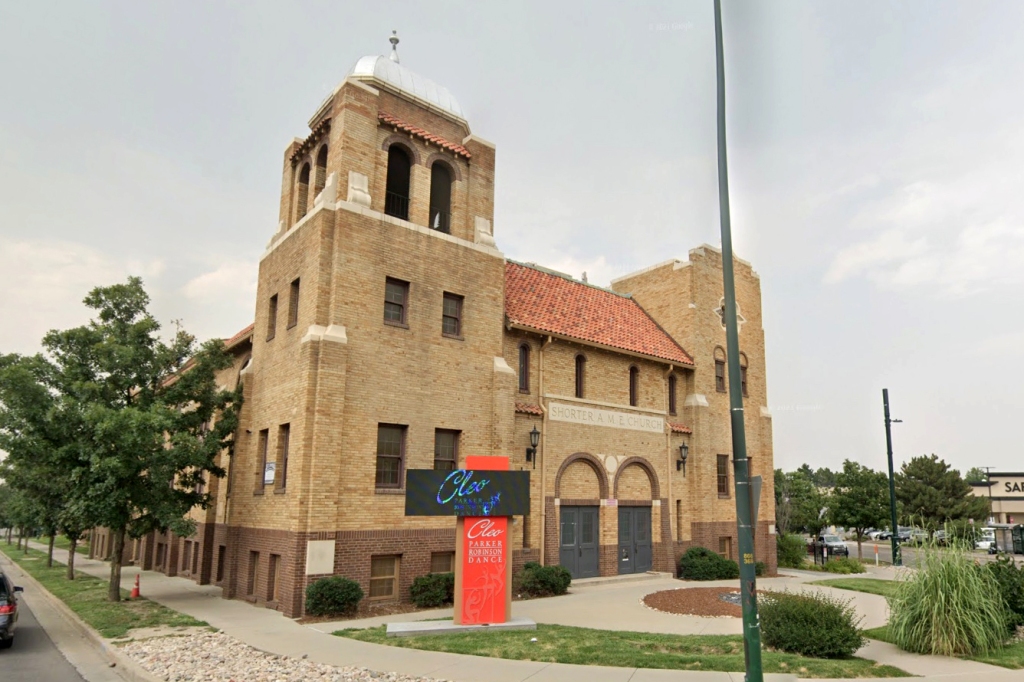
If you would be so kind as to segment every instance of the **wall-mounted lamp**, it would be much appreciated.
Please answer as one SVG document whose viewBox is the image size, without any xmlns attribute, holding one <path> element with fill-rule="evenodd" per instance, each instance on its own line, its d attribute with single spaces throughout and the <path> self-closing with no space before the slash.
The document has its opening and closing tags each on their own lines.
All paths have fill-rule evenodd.
<svg viewBox="0 0 1024 682">
<path fill-rule="evenodd" d="M 677 471 L 682 471 L 685 477 L 685 468 L 688 456 L 688 446 L 685 442 L 680 444 L 679 449 L 679 458 L 676 463 Z"/>
<path fill-rule="evenodd" d="M 531 446 L 526 448 L 526 462 L 532 462 L 534 468 L 536 468 L 536 455 L 539 442 L 540 433 L 535 425 L 531 432 L 529 433 Z"/>
</svg>

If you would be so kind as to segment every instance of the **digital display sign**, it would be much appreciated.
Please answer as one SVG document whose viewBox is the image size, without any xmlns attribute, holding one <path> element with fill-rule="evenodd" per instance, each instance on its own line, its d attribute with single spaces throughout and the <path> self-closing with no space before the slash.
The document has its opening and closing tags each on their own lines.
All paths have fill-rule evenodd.
<svg viewBox="0 0 1024 682">
<path fill-rule="evenodd" d="M 413 469 L 407 471 L 405 515 L 410 516 L 463 516 L 478 517 L 528 515 L 530 510 L 529 472 L 500 470 L 462 469 L 447 471 Z"/>
</svg>

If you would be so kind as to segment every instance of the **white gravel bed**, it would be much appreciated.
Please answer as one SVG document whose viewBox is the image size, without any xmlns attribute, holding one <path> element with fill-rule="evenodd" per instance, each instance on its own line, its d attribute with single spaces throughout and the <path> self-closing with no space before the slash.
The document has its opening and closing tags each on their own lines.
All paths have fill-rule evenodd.
<svg viewBox="0 0 1024 682">
<path fill-rule="evenodd" d="M 333 682 L 442 682 L 431 678 L 413 677 L 401 674 L 372 671 L 364 668 L 340 667 L 317 663 L 304 659 L 274 655 L 257 650 L 223 633 L 208 632 L 183 636 L 168 636 L 130 642 L 120 649 L 148 671 L 169 682 L 301 682 L 310 681 Z"/>
</svg>

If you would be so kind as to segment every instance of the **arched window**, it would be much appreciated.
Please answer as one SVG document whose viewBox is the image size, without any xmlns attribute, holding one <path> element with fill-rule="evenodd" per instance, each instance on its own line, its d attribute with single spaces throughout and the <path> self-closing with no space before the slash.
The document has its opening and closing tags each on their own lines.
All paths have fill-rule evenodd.
<svg viewBox="0 0 1024 682">
<path fill-rule="evenodd" d="M 748 397 L 747 382 L 747 368 L 748 364 L 746 355 L 744 353 L 740 353 L 740 370 L 741 392 L 743 397 Z"/>
<path fill-rule="evenodd" d="M 714 351 L 715 371 L 715 381 L 716 391 L 723 393 L 727 392 L 726 381 L 726 355 L 724 350 L 720 347 L 716 347 Z"/>
<path fill-rule="evenodd" d="M 297 189 L 296 198 L 297 207 L 296 214 L 296 222 L 306 215 L 308 207 L 308 195 L 310 175 L 310 165 L 306 162 L 300 171 Z"/>
<path fill-rule="evenodd" d="M 575 397 L 580 398 L 584 398 L 585 378 L 585 371 L 586 359 L 581 353 L 575 357 Z"/>
<path fill-rule="evenodd" d="M 668 410 L 669 414 L 674 415 L 677 413 L 676 402 L 676 392 L 677 388 L 675 375 L 671 374 L 668 378 Z"/>
<path fill-rule="evenodd" d="M 320 149 L 318 153 L 315 166 L 314 189 L 314 200 L 324 188 L 326 183 L 326 171 L 328 151 L 328 147 L 325 143 Z"/>
<path fill-rule="evenodd" d="M 450 233 L 451 213 L 452 173 L 444 162 L 435 161 L 431 167 L 430 212 L 430 227 L 445 233 Z"/>
<path fill-rule="evenodd" d="M 522 393 L 529 393 L 529 370 L 530 348 L 527 343 L 522 343 L 519 348 L 519 391 Z"/>
<path fill-rule="evenodd" d="M 388 149 L 388 165 L 386 183 L 385 214 L 408 221 L 409 209 L 411 160 L 407 151 L 400 144 L 391 144 Z"/>
<path fill-rule="evenodd" d="M 638 402 L 639 378 L 639 369 L 635 366 L 631 366 L 629 370 L 629 404 L 632 406 L 637 406 Z"/>
</svg>

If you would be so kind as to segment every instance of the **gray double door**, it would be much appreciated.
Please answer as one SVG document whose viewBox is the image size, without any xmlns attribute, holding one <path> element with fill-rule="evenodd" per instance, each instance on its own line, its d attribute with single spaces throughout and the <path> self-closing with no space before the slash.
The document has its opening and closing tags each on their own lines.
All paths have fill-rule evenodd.
<svg viewBox="0 0 1024 682">
<path fill-rule="evenodd" d="M 573 578 L 596 577 L 599 573 L 598 557 L 599 507 L 560 507 L 560 536 L 559 563 L 568 570 Z"/>
<path fill-rule="evenodd" d="M 651 518 L 651 509 L 647 507 L 618 507 L 618 574 L 640 573 L 651 570 L 652 565 Z"/>
</svg>

